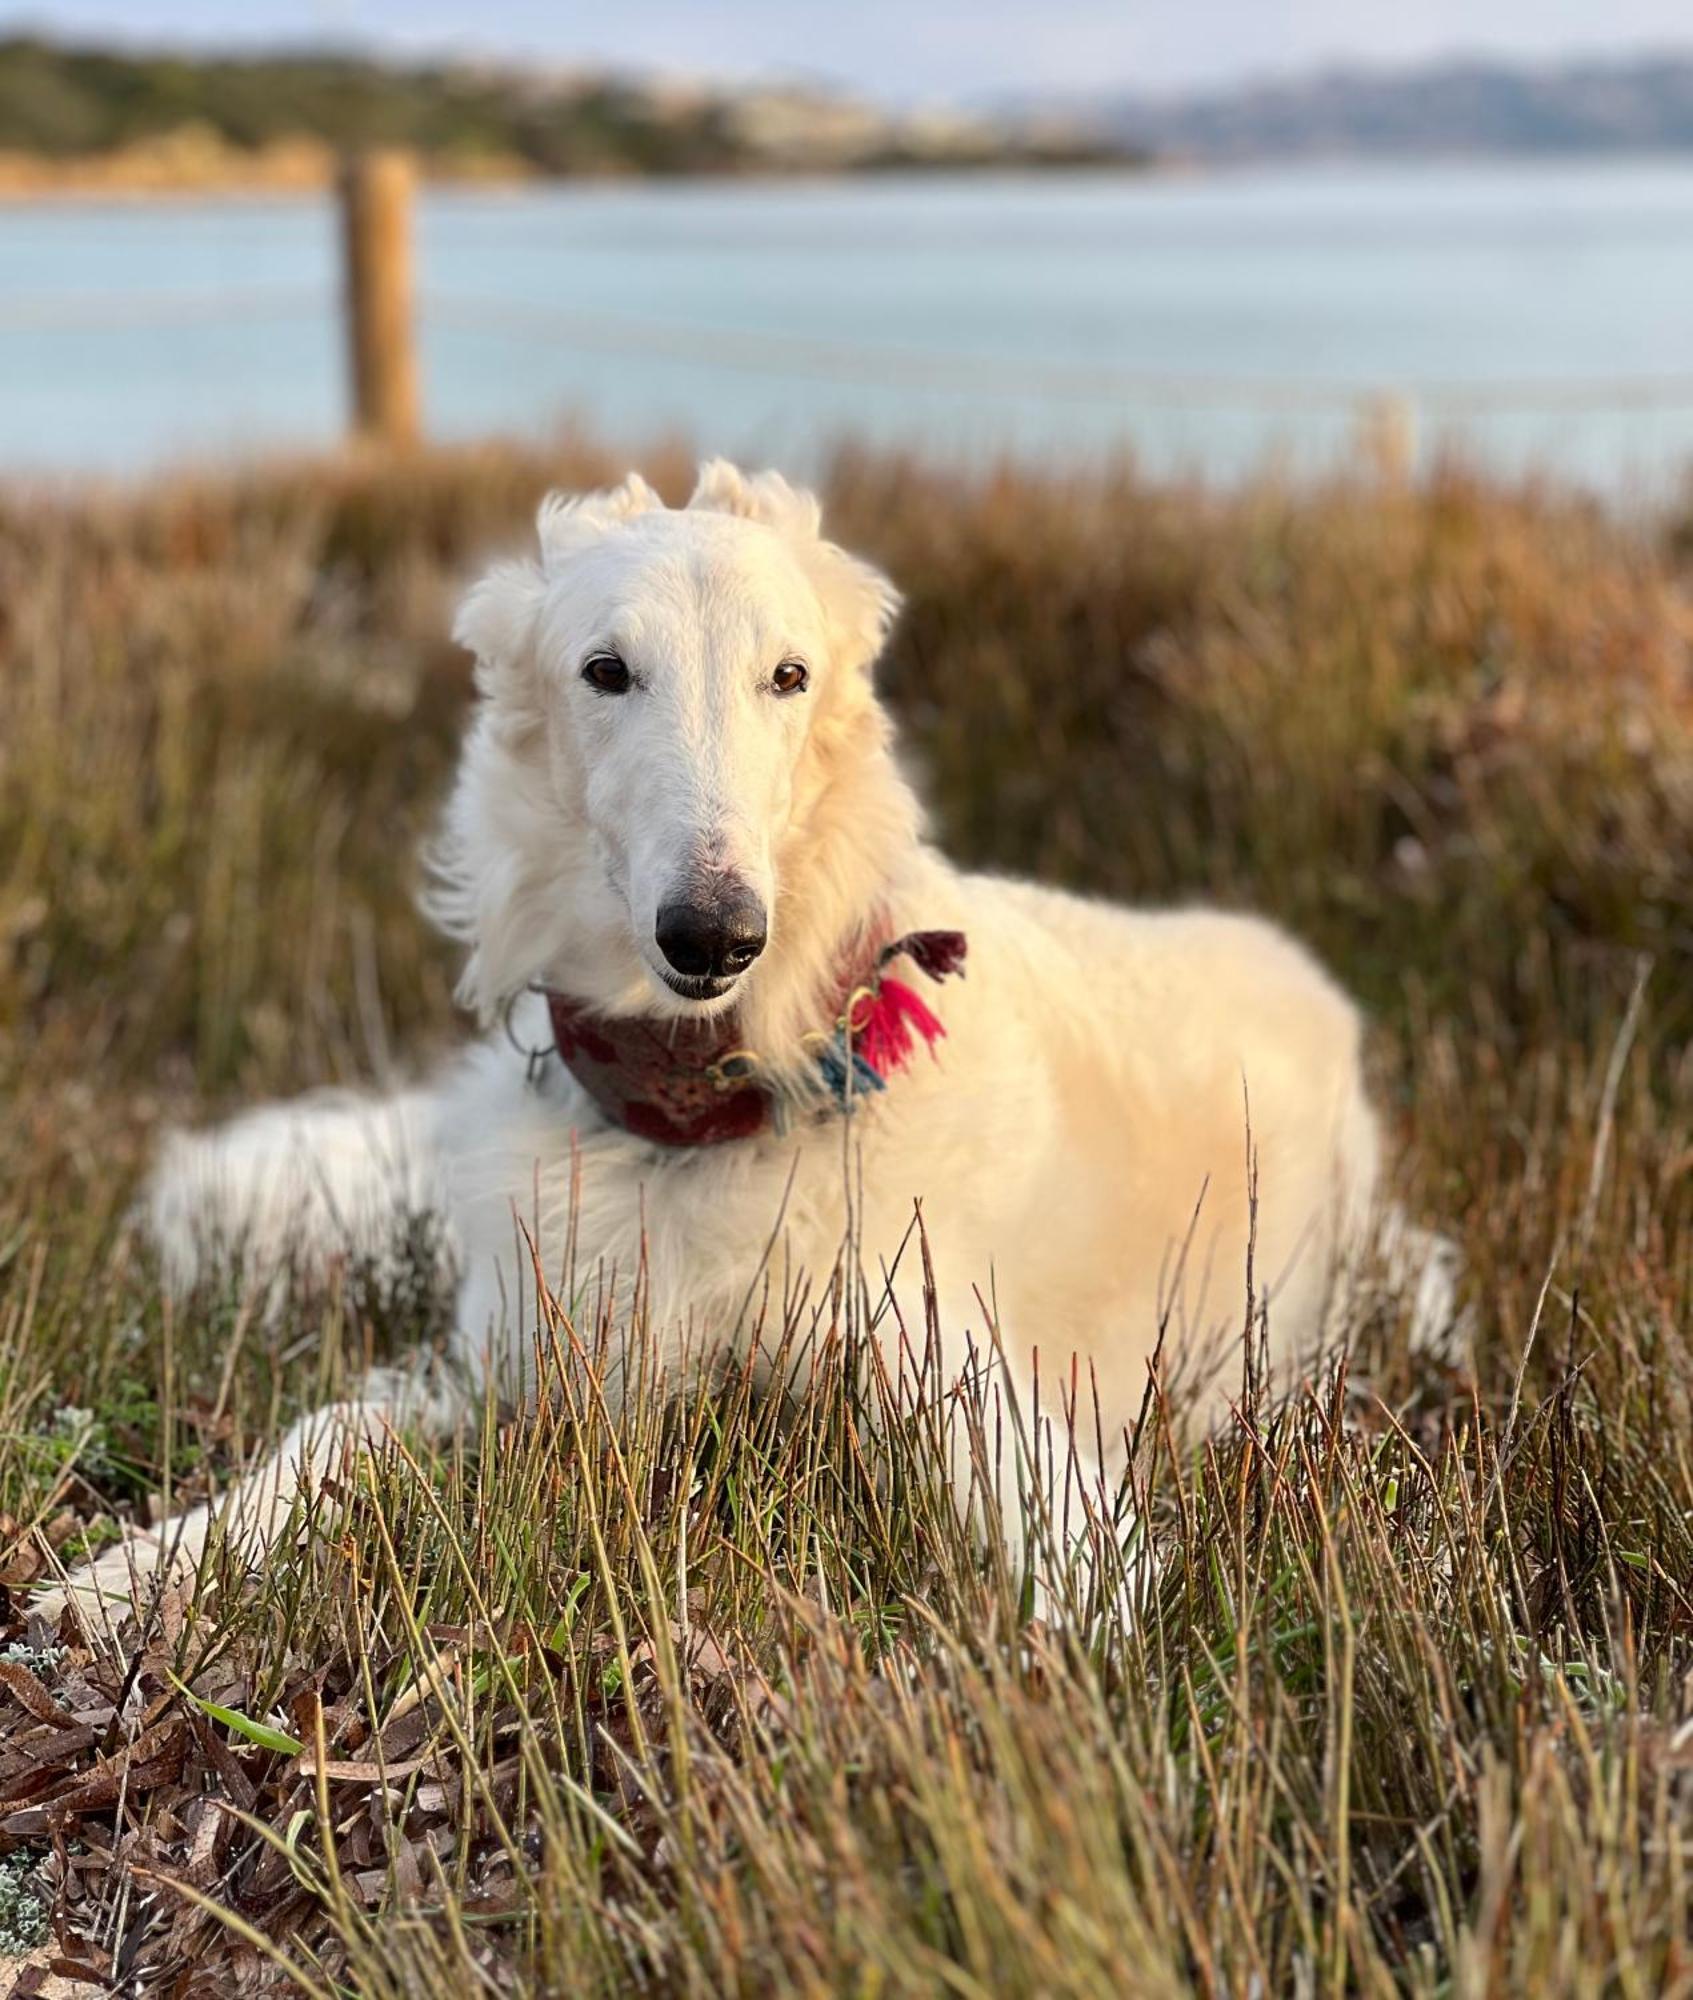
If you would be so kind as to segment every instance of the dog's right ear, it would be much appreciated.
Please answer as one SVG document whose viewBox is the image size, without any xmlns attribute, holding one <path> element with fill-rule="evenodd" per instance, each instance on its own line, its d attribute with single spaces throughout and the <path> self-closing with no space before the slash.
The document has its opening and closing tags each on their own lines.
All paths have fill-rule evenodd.
<svg viewBox="0 0 1693 2000">
<path fill-rule="evenodd" d="M 477 686 L 484 695 L 509 697 L 517 690 L 529 654 L 539 613 L 546 591 L 546 580 L 540 565 L 527 558 L 498 563 L 467 592 L 459 607 L 453 626 L 453 639 L 475 656 Z"/>
<path fill-rule="evenodd" d="M 574 553 L 623 523 L 663 506 L 661 498 L 639 474 L 632 473 L 615 488 L 574 496 L 550 492 L 540 505 L 536 525 L 543 563 Z"/>
<path fill-rule="evenodd" d="M 547 586 L 547 570 L 553 562 L 582 550 L 614 528 L 664 503 L 639 474 L 632 474 L 617 487 L 581 495 L 547 494 L 535 519 L 540 561 L 520 559 L 499 563 L 468 591 L 458 610 L 452 634 L 478 661 L 478 685 L 485 694 L 517 694 Z"/>
</svg>

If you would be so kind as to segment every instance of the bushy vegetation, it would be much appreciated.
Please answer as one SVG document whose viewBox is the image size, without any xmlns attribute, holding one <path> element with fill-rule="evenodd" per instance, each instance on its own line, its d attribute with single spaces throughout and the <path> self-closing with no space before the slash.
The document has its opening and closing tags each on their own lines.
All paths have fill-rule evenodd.
<svg viewBox="0 0 1693 2000">
<path fill-rule="evenodd" d="M 305 138 L 341 150 L 377 145 L 411 148 L 437 169 L 529 171 L 549 175 L 722 173 L 806 163 L 803 128 L 787 142 L 793 157 L 774 158 L 743 120 L 735 93 L 706 86 L 686 91 L 622 79 L 444 64 L 405 66 L 327 50 L 224 57 L 68 47 L 26 36 L 0 40 L 0 149 L 64 159 L 120 153 L 191 130 L 249 151 Z M 982 127 L 975 139 L 939 139 L 892 115 L 841 159 L 820 146 L 813 164 L 876 167 L 964 166 L 1012 160 L 1031 165 L 1140 159 L 1132 148 L 1079 131 Z"/>
<path fill-rule="evenodd" d="M 888 565 L 910 596 L 883 678 L 955 852 L 1145 901 L 1207 895 L 1283 917 L 1368 999 L 1407 1201 L 1462 1240 L 1475 1328 L 1474 1378 L 1404 1354 L 1391 1306 L 1357 1326 L 1353 1361 L 1281 1407 L 1246 1392 L 1233 1426 L 1190 1452 L 1152 1405 L 1134 1475 L 1157 1555 L 1134 1618 L 1089 1592 L 1041 1625 L 937 1498 L 935 1418 L 914 1382 L 877 1373 L 845 1309 L 782 1403 L 737 1380 L 610 1414 L 594 1393 L 599 1329 L 552 1315 L 540 1359 L 553 1396 L 435 1463 L 397 1453 L 338 1486 L 338 1514 L 255 1579 L 222 1568 L 111 1640 L 28 1623 L 31 1583 L 158 1497 L 190 1498 L 429 1309 L 346 1283 L 267 1316 L 235 1296 L 168 1306 L 123 1214 L 160 1124 L 326 1081 L 391 1076 L 452 1040 L 451 963 L 411 913 L 415 844 L 445 783 L 468 674 L 445 635 L 451 591 L 484 552 L 522 535 L 539 490 L 621 471 L 599 450 L 563 445 L 306 465 L 78 500 L 0 499 L 0 1572 L 15 1650 L 0 1660 L 0 1842 L 74 1964 L 174 1991 L 436 1992 L 994 1994 L 1686 1991 L 1692 1964 L 1693 1074 L 1693 627 L 1685 540 L 1570 497 L 1439 472 L 1414 492 L 1359 483 L 1221 494 L 1106 474 L 952 476 L 892 458 L 843 455 L 829 479 L 833 530 Z"/>
<path fill-rule="evenodd" d="M 659 116 L 644 94 L 612 84 L 520 92 L 508 78 L 440 66 L 406 69 L 339 54 L 221 58 L 79 49 L 19 38 L 0 44 L 0 145 L 60 157 L 112 151 L 191 126 L 207 128 L 238 147 L 306 136 L 337 146 L 404 145 L 441 160 L 517 159 L 545 172 L 624 170 L 647 172 L 720 170 L 736 162 L 734 139 L 709 101 L 691 115 Z"/>
</svg>

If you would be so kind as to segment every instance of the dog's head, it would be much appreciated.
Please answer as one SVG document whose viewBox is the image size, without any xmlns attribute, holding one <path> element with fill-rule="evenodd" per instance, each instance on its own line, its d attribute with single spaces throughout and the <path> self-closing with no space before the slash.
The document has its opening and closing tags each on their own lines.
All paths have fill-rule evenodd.
<svg viewBox="0 0 1693 2000">
<path fill-rule="evenodd" d="M 564 979 L 581 998 L 609 1010 L 695 1016 L 723 1009 L 753 986 L 791 908 L 795 870 L 851 743 L 880 750 L 886 737 L 868 677 L 899 603 L 885 578 L 821 537 L 819 503 L 770 472 L 749 478 L 721 460 L 704 465 L 688 505 L 670 510 L 638 476 L 607 492 L 542 504 L 537 558 L 499 565 L 468 593 L 454 630 L 476 657 L 482 702 L 451 809 L 434 913 L 473 946 L 464 995 L 486 1015 L 531 979 Z"/>
</svg>

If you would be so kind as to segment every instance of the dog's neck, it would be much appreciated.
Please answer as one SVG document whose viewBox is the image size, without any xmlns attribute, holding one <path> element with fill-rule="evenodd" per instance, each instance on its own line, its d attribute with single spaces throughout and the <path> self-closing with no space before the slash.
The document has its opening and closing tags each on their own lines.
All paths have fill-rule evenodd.
<svg viewBox="0 0 1693 2000">
<path fill-rule="evenodd" d="M 658 1145 L 693 1148 L 787 1131 L 796 1120 L 852 1113 L 864 1099 L 880 1093 L 922 1044 L 932 1048 L 946 1028 L 924 999 L 889 969 L 910 967 L 936 983 L 962 970 L 967 946 L 962 933 L 934 929 L 894 938 L 839 971 L 833 1013 L 807 1036 L 805 1065 L 780 1071 L 743 1042 L 733 1011 L 697 1022 L 656 1022 L 639 1016 L 605 1017 L 556 990 L 546 994 L 556 1054 L 608 1121 Z"/>
</svg>

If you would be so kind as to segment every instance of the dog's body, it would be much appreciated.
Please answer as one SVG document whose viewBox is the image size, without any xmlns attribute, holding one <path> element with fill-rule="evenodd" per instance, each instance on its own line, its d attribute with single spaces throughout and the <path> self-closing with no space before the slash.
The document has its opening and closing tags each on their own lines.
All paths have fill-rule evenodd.
<svg viewBox="0 0 1693 2000">
<path fill-rule="evenodd" d="M 917 1344 L 938 1325 L 948 1369 L 991 1350 L 1017 1408 L 1054 1407 L 1076 1361 L 1091 1404 L 1077 1429 L 1084 1482 L 1111 1475 L 1159 1345 L 1213 1415 L 1230 1379 L 1218 1364 L 1255 1309 L 1284 1364 L 1317 1347 L 1337 1285 L 1371 1247 L 1380 1221 L 1378 1128 L 1363 1088 L 1357 1011 L 1305 953 L 1265 923 L 1208 912 L 1137 913 L 955 869 L 928 844 L 868 678 L 895 606 L 886 584 L 819 538 L 815 504 L 777 482 L 709 466 L 688 509 L 666 511 L 639 481 L 571 509 L 543 509 L 541 562 L 498 569 L 468 600 L 459 630 L 478 658 L 481 704 L 448 820 L 434 911 L 471 949 L 464 996 L 498 1027 L 436 1088 L 390 1102 L 267 1111 L 207 1139 L 178 1141 L 152 1184 L 151 1217 L 176 1283 L 191 1278 L 209 1226 L 242 1238 L 256 1267 L 313 1238 L 378 1253 L 402 1208 L 440 1204 L 461 1279 L 454 1363 L 444 1386 L 403 1371 L 297 1426 L 265 1473 L 236 1497 L 257 1541 L 273 1530 L 305 1460 L 345 1423 L 451 1423 L 483 1386 L 519 1390 L 532 1349 L 537 1269 L 568 1309 L 641 1313 L 679 1367 L 821 1309 L 844 1259 L 881 1337 Z M 552 1046 L 550 1013 L 537 986 L 611 1021 L 638 1019 L 677 1037 L 712 1019 L 731 1025 L 790 1119 L 724 1143 L 664 1146 L 622 1128 L 556 1055 L 535 1075 L 520 1048 Z M 944 1033 L 844 1113 L 816 1084 L 816 1042 L 836 1025 L 842 995 L 888 941 L 940 930 L 968 940 L 967 977 L 923 989 Z M 126 1587 L 134 1550 L 105 1557 L 97 1581 Z M 212 1519 L 201 1513 L 181 1537 L 194 1556 Z M 1442 1317 L 1438 1286 L 1425 1286 L 1421 1320 Z"/>
<path fill-rule="evenodd" d="M 503 1304 L 531 1289 L 521 1217 L 556 1270 L 575 1204 L 576 1268 L 559 1289 L 643 1270 L 650 1322 L 674 1335 L 721 1335 L 757 1311 L 774 1231 L 777 1294 L 793 1273 L 824 1287 L 851 1237 L 881 1307 L 921 1345 L 931 1280 L 945 1336 L 987 1350 L 996 1333 L 1025 1412 L 1038 1348 L 1050 1377 L 1076 1354 L 1097 1371 L 1108 1435 L 1134 1421 L 1161 1324 L 1173 1350 L 1194 1358 L 1214 1335 L 1239 1337 L 1245 1316 L 1249 1215 L 1248 1113 L 1258 1169 L 1257 1282 L 1284 1355 L 1308 1346 L 1320 1328 L 1338 1257 L 1373 1206 L 1378 1152 L 1375 1122 L 1360 1088 L 1356 1014 L 1308 958 L 1265 925 L 1203 913 L 1138 916 L 1012 883 L 959 874 L 925 854 L 892 912 L 896 931 L 938 919 L 971 939 L 969 975 L 944 994 L 945 1040 L 853 1115 L 849 1172 L 836 1119 L 725 1146 L 659 1150 L 624 1133 L 596 1131 L 594 1110 L 566 1074 L 530 1091 L 508 1049 L 487 1049 L 444 1096 L 441 1128 L 465 1277 L 460 1323 L 467 1336 L 510 1320 Z M 1219 998 L 1245 988 L 1251 1011 L 1220 1020 Z M 1125 1044 L 1120 1026 L 1132 1017 L 1143 1039 Z M 919 1204 L 928 1259 L 914 1238 Z"/>
</svg>

